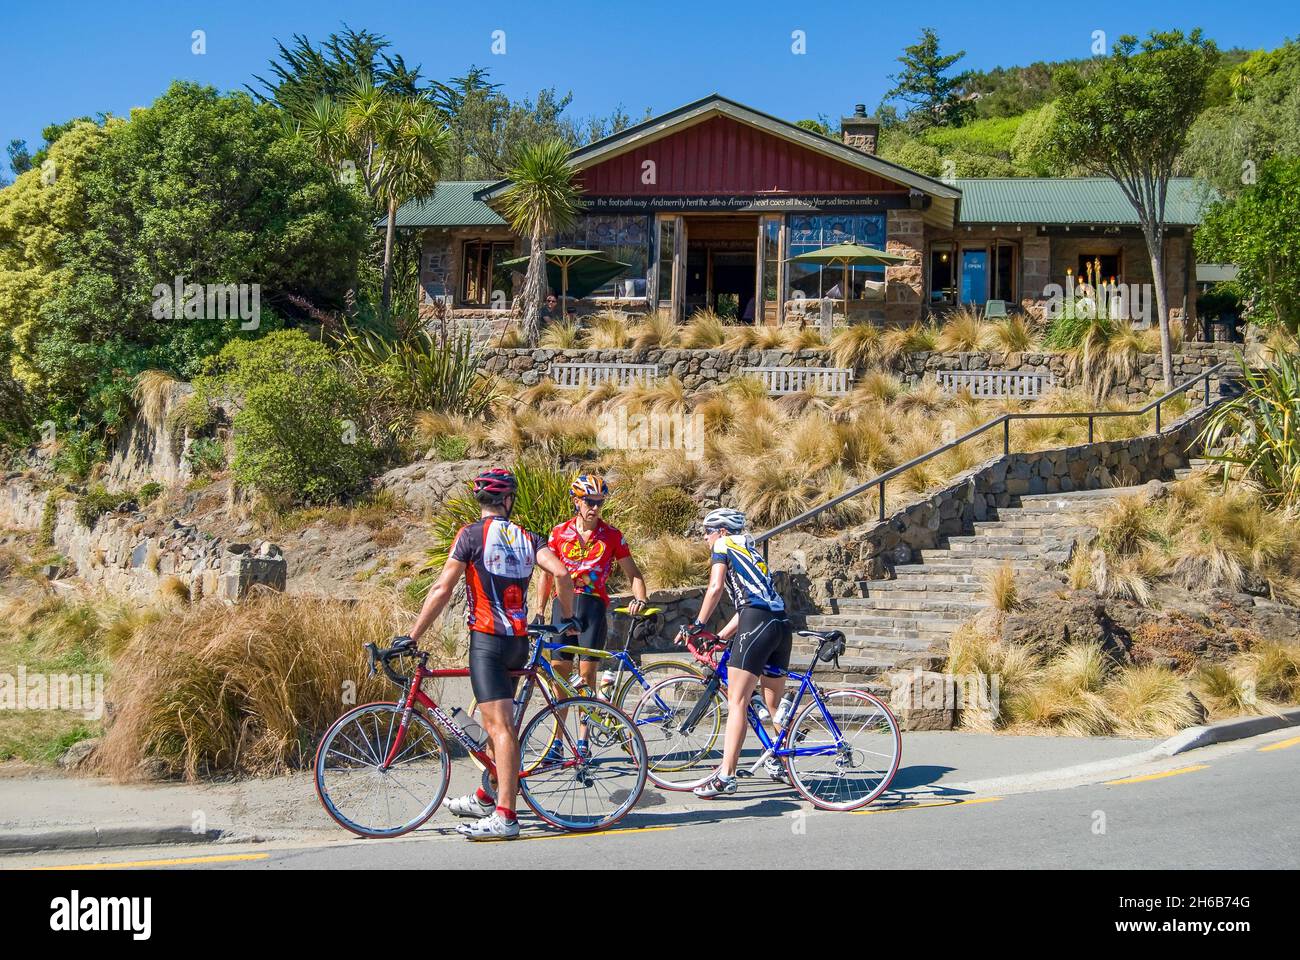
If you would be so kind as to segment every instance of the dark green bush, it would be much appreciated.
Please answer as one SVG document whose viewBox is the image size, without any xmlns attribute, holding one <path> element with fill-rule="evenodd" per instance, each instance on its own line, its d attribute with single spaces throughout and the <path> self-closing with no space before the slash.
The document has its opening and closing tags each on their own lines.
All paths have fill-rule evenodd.
<svg viewBox="0 0 1300 960">
<path fill-rule="evenodd" d="M 234 402 L 234 455 L 230 466 L 238 483 L 276 498 L 305 503 L 327 503 L 359 488 L 369 477 L 375 462 L 364 398 L 341 372 L 332 352 L 300 331 L 285 329 L 253 341 L 235 340 L 208 362 L 205 373 L 194 380 L 196 393 L 211 403 L 223 397 Z"/>
<path fill-rule="evenodd" d="M 120 503 L 130 495 L 119 493 L 110 493 L 101 485 L 96 485 L 77 498 L 75 506 L 75 516 L 79 523 L 88 528 L 92 528 L 102 515 L 111 511 Z"/>
</svg>

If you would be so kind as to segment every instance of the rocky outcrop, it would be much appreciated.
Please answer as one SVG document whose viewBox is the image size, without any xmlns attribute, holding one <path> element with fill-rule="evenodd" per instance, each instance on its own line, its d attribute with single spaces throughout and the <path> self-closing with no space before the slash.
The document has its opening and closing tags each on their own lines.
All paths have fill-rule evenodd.
<svg viewBox="0 0 1300 960">
<path fill-rule="evenodd" d="M 209 596 L 235 602 L 257 589 L 285 590 L 287 565 L 280 547 L 266 541 L 238 542 L 214 537 L 176 519 L 162 520 L 140 511 L 128 500 L 87 527 L 77 516 L 76 499 L 62 491 L 43 489 L 31 480 L 12 476 L 4 486 L 0 503 L 0 526 L 23 530 L 38 530 L 45 522 L 55 548 L 65 558 L 59 576 L 76 576 L 85 584 L 120 596 L 149 597 L 164 589 L 196 599 Z M 47 508 L 52 496 L 57 502 Z"/>
</svg>

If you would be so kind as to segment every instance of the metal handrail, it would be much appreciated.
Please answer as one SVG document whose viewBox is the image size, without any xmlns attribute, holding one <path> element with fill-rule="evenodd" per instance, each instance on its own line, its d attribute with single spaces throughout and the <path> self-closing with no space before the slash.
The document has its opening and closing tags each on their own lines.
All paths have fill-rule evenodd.
<svg viewBox="0 0 1300 960">
<path fill-rule="evenodd" d="M 755 537 L 754 542 L 762 545 L 765 563 L 768 555 L 768 541 L 773 537 L 801 525 L 848 500 L 874 487 L 879 489 L 879 521 L 886 518 L 885 485 L 887 481 L 988 431 L 999 425 L 1003 425 L 1003 456 L 1010 454 L 1010 424 L 1012 420 L 1057 419 L 1088 419 L 1088 442 L 1093 443 L 1095 418 L 1141 416 L 1155 408 L 1157 436 L 1162 432 L 1161 407 L 1163 403 L 1184 392 L 1200 381 L 1204 381 L 1204 405 L 1210 407 L 1210 380 L 1224 368 L 1234 365 L 1230 360 L 1218 364 L 1168 391 L 1138 410 L 1126 411 L 1038 412 L 1009 412 L 985 423 L 965 434 L 880 475 Z"/>
</svg>

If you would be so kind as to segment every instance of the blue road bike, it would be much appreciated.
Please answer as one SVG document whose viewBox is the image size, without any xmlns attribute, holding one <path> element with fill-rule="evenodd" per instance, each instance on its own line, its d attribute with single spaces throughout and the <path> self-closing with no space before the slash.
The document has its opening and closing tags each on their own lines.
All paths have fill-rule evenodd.
<svg viewBox="0 0 1300 960">
<path fill-rule="evenodd" d="M 846 645 L 842 632 L 798 631 L 799 635 L 819 642 L 807 672 L 779 671 L 798 687 L 786 718 L 772 733 L 767 730 L 752 701 L 746 706 L 748 722 L 763 749 L 753 763 L 737 768 L 738 776 L 754 776 L 771 756 L 783 764 L 793 787 L 816 808 L 844 812 L 866 806 L 883 794 L 897 772 L 901 758 L 900 726 L 887 705 L 873 694 L 857 689 L 822 690 L 812 677 L 818 662 L 838 664 Z M 720 764 L 727 703 L 725 695 L 730 644 L 707 632 L 684 640 L 697 660 L 707 665 L 706 676 L 678 676 L 658 682 L 645 693 L 631 715 L 646 744 L 651 782 L 667 790 L 688 790 L 706 781 Z M 721 651 L 715 666 L 711 656 Z"/>
</svg>

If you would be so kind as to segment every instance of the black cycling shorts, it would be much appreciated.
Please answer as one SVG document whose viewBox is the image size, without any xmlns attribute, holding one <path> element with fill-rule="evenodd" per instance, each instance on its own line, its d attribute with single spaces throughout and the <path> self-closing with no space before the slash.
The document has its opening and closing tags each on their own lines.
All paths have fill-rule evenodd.
<svg viewBox="0 0 1300 960">
<path fill-rule="evenodd" d="M 608 627 L 606 603 L 598 596 L 593 594 L 574 594 L 574 613 L 581 633 L 575 638 L 557 638 L 574 645 L 601 650 L 605 649 Z M 559 623 L 563 617 L 557 600 L 553 601 L 552 618 L 553 623 Z M 574 653 L 559 653 L 556 658 L 562 661 L 571 662 L 576 658 Z M 594 662 L 602 658 L 583 655 L 580 659 L 584 662 Z"/>
<path fill-rule="evenodd" d="M 475 699 L 480 703 L 513 698 L 520 678 L 510 676 L 508 671 L 521 669 L 527 664 L 530 639 L 526 636 L 506 636 L 470 631 L 469 668 L 471 685 Z"/>
<path fill-rule="evenodd" d="M 788 671 L 792 648 L 792 636 L 791 625 L 784 612 L 774 612 L 760 607 L 746 606 L 741 608 L 737 634 L 732 643 L 729 662 L 731 667 L 761 676 L 767 669 Z"/>
</svg>

